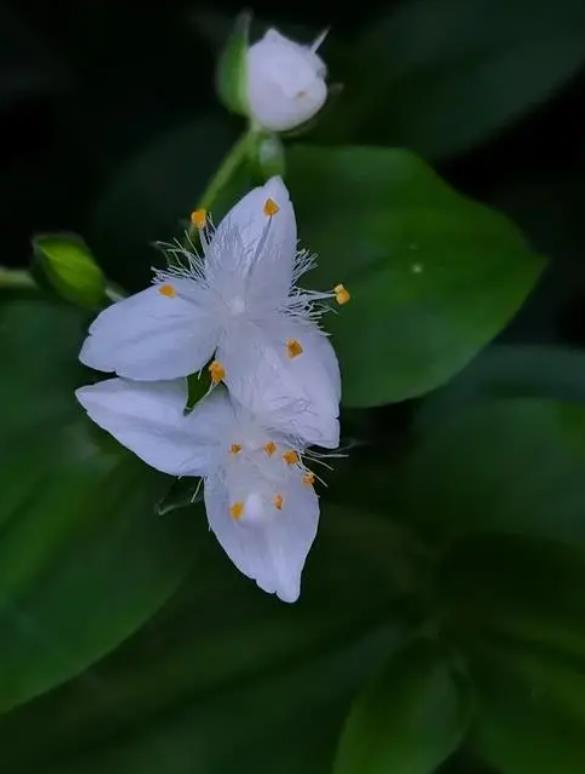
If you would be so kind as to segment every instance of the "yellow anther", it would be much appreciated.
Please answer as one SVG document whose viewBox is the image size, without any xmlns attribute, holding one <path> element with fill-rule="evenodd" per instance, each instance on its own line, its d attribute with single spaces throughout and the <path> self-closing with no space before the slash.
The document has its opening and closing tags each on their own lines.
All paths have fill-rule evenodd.
<svg viewBox="0 0 585 774">
<path fill-rule="evenodd" d="M 170 284 L 166 283 L 159 286 L 159 293 L 165 297 L 174 298 L 177 294 L 175 288 Z"/>
<path fill-rule="evenodd" d="M 303 475 L 303 484 L 307 486 L 313 486 L 315 481 L 315 475 L 313 472 L 309 471 Z"/>
<path fill-rule="evenodd" d="M 282 457 L 285 462 L 289 465 L 293 465 L 299 463 L 299 457 L 296 451 L 292 450 L 288 450 L 287 452 L 283 453 Z"/>
<path fill-rule="evenodd" d="M 202 229 L 206 226 L 207 213 L 207 209 L 201 208 L 193 211 L 190 216 L 191 224 L 198 229 Z"/>
<path fill-rule="evenodd" d="M 236 501 L 229 509 L 230 516 L 237 521 L 242 517 L 244 510 L 244 503 L 241 501 Z"/>
<path fill-rule="evenodd" d="M 230 447 L 230 454 L 236 455 L 242 450 L 242 446 L 241 445 L 237 443 L 233 443 Z"/>
<path fill-rule="evenodd" d="M 273 500 L 275 508 L 280 511 L 283 507 L 284 503 L 284 497 L 280 494 L 276 494 Z"/>
<path fill-rule="evenodd" d="M 270 217 L 276 214 L 280 209 L 279 205 L 272 199 L 268 198 L 264 205 L 264 214 Z"/>
<path fill-rule="evenodd" d="M 225 369 L 222 363 L 217 360 L 215 360 L 210 364 L 208 369 L 211 377 L 211 381 L 213 385 L 217 385 L 223 380 L 225 379 L 226 373 Z"/>
<path fill-rule="evenodd" d="M 295 339 L 289 339 L 286 344 L 288 356 L 291 360 L 292 359 L 302 354 L 303 352 L 303 348 L 299 341 Z"/>
<path fill-rule="evenodd" d="M 276 452 L 277 448 L 276 444 L 272 441 L 269 441 L 269 442 L 265 444 L 263 448 L 267 455 L 271 456 Z"/>
<path fill-rule="evenodd" d="M 342 283 L 335 286 L 334 291 L 337 303 L 341 305 L 345 304 L 350 301 L 351 297 L 350 293 L 349 293 Z"/>
</svg>

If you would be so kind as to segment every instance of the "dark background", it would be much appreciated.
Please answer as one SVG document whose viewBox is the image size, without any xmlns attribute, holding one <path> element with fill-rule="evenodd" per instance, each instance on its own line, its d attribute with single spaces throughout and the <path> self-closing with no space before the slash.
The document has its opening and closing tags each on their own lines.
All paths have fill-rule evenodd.
<svg viewBox="0 0 585 774">
<path fill-rule="evenodd" d="M 238 118 L 223 118 L 213 92 L 213 71 L 216 52 L 230 18 L 241 8 L 237 3 L 218 3 L 208 6 L 185 2 L 155 3 L 149 6 L 130 2 L 36 2 L 21 0 L 0 5 L 0 105 L 3 136 L 0 165 L 2 264 L 17 266 L 29 263 L 30 239 L 34 232 L 62 230 L 81 232 L 107 264 L 93 220 L 96 205 L 125 160 L 169 131 L 212 111 L 238 131 Z M 579 73 L 548 100 L 468 153 L 440 162 L 440 172 L 463 191 L 506 210 L 524 227 L 535 246 L 556 259 L 538 294 L 509 335 L 538 340 L 560 339 L 583 342 L 582 314 L 583 289 L 581 220 L 585 211 L 582 180 L 585 167 L 585 73 Z M 333 14 L 324 4 L 289 2 L 275 5 L 264 1 L 254 6 L 258 18 L 270 20 L 286 31 L 300 28 L 309 36 L 329 24 L 333 30 L 323 52 L 326 59 L 331 40 L 349 43 L 360 27 L 401 2 L 337 5 Z M 333 80 L 340 75 L 331 69 Z"/>
</svg>

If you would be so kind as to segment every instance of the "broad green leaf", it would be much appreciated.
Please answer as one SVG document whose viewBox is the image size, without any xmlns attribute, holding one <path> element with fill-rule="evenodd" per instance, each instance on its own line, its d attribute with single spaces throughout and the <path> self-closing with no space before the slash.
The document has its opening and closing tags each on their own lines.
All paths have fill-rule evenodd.
<svg viewBox="0 0 585 774">
<path fill-rule="evenodd" d="M 335 769 L 335 774 L 389 774 L 394 771 L 403 774 L 431 774 L 459 746 L 467 731 L 472 705 L 470 688 L 466 676 L 435 641 L 419 640 L 411 643 L 394 654 L 380 674 L 375 676 L 364 692 L 359 695 L 353 706 L 340 742 Z"/>
<path fill-rule="evenodd" d="M 479 711 L 472 741 L 473 747 L 481 757 L 503 774 L 550 774 L 555 771 L 564 774 L 581 774 L 585 769 L 585 661 L 565 663 L 554 654 L 487 638 L 474 654 L 471 667 L 478 694 Z"/>
<path fill-rule="evenodd" d="M 491 531 L 549 537 L 569 542 L 583 542 L 585 538 L 585 407 L 577 404 L 535 399 L 511 399 L 487 401 L 469 405 L 422 429 L 417 447 L 406 461 L 401 471 L 400 482 L 404 495 L 403 506 L 412 518 L 443 539 L 455 534 L 478 531 Z"/>
<path fill-rule="evenodd" d="M 216 85 L 219 96 L 224 105 L 233 112 L 244 115 L 248 112 L 247 97 L 247 54 L 249 42 L 249 30 L 251 15 L 248 11 L 244 11 L 237 17 L 232 31 L 224 47 L 219 59 L 216 76 Z"/>
<path fill-rule="evenodd" d="M 560 658 L 576 657 L 585 660 L 585 556 L 581 550 L 568 545 L 541 538 L 497 534 L 493 535 L 474 535 L 455 543 L 442 559 L 438 583 L 444 620 L 448 620 L 453 635 L 463 641 L 481 641 L 489 633 L 556 652 Z"/>
<path fill-rule="evenodd" d="M 103 306 L 106 300 L 104 275 L 84 241 L 75 234 L 48 234 L 33 237 L 34 254 L 38 264 L 49 284 L 59 296 L 72 303 L 91 310 L 96 310 Z"/>
<path fill-rule="evenodd" d="M 545 100 L 578 71 L 585 61 L 585 6 L 581 0 L 560 0 L 556 3 L 536 3 L 526 0 L 413 0 L 401 4 L 384 17 L 376 19 L 353 42 L 345 71 L 334 74 L 347 81 L 345 110 L 342 103 L 328 134 L 347 141 L 349 135 L 362 141 L 409 146 L 427 157 L 440 158 L 460 153 L 480 143 Z"/>
<path fill-rule="evenodd" d="M 538 279 L 544 260 L 529 249 L 519 232 L 506 218 L 457 194 L 417 157 L 404 150 L 364 148 L 325 149 L 296 146 L 288 154 L 289 182 L 295 205 L 302 244 L 319 254 L 319 268 L 306 278 L 312 285 L 326 289 L 345 282 L 353 299 L 325 321 L 341 360 L 345 405 L 370 406 L 410 398 L 424 393 L 447 381 L 505 326 Z"/>
<path fill-rule="evenodd" d="M 196 547 L 190 540 L 192 520 L 203 515 L 179 512 L 168 518 L 157 517 L 153 509 L 171 480 L 147 468 L 91 424 L 74 400 L 73 389 L 92 378 L 77 365 L 77 356 L 88 320 L 73 307 L 57 306 L 40 299 L 13 301 L 3 296 L 0 308 L 0 335 L 6 367 L 1 382 L 0 488 L 3 494 L 0 506 L 0 711 L 4 711 L 72 677 L 115 647 L 153 614 L 174 591 L 194 559 Z"/>
<path fill-rule="evenodd" d="M 397 604 L 405 589 L 395 575 L 394 532 L 385 521 L 362 512 L 325 507 L 320 532 L 305 571 L 303 594 L 296 605 L 287 605 L 262 592 L 236 571 L 200 521 L 196 526 L 196 541 L 201 547 L 195 568 L 178 595 L 146 626 L 116 652 L 75 681 L 0 720 L 0 741 L 4 765 L 15 772 L 84 774 L 107 770 L 115 774 L 183 773 L 192 769 L 205 774 L 222 774 L 236 769 L 244 774 L 319 774 L 330 769 L 336 739 L 354 692 L 405 635 Z"/>
<path fill-rule="evenodd" d="M 585 403 L 585 352 L 564 347 L 529 345 L 498 345 L 489 348 L 483 352 L 447 386 L 427 399 L 418 413 L 417 421 L 421 426 L 435 421 L 453 411 L 459 412 L 463 404 L 497 398 L 548 398 Z"/>
</svg>

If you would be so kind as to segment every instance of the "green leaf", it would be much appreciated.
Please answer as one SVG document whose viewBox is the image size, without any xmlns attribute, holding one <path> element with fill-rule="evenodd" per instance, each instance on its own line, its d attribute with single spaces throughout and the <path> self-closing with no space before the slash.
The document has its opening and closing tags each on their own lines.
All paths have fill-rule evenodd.
<svg viewBox="0 0 585 774">
<path fill-rule="evenodd" d="M 555 771 L 567 774 L 580 774 L 585 768 L 585 748 L 583 741 L 585 730 L 585 662 L 565 663 L 553 654 L 535 652 L 528 648 L 486 639 L 473 655 L 472 670 L 478 693 L 479 713 L 472 741 L 475 750 L 502 774 L 550 774 Z"/>
<path fill-rule="evenodd" d="M 460 744 L 466 733 L 472 706 L 470 689 L 465 674 L 435 642 L 419 639 L 395 653 L 384 669 L 358 697 L 349 716 L 340 744 L 334 774 L 386 774 L 392 772 L 403 774 L 431 774 Z"/>
<path fill-rule="evenodd" d="M 219 98 L 229 110 L 239 114 L 246 115 L 248 111 L 247 96 L 247 54 L 249 43 L 249 30 L 251 19 L 251 15 L 248 11 L 244 11 L 237 17 L 232 31 L 219 59 L 216 76 L 216 84 Z"/>
<path fill-rule="evenodd" d="M 34 279 L 28 270 L 9 268 L 0 265 L 0 290 L 4 291 L 9 289 L 13 291 L 33 291 L 38 289 Z"/>
<path fill-rule="evenodd" d="M 581 0 L 560 0 L 556 3 L 536 3 L 526 0 L 413 0 L 401 4 L 384 18 L 375 19 L 354 42 L 344 71 L 335 70 L 335 76 L 347 81 L 346 97 L 327 132 L 340 140 L 358 137 L 362 141 L 409 146 L 429 158 L 441 158 L 463 152 L 483 141 L 545 100 L 577 72 L 585 61 L 585 6 Z"/>
<path fill-rule="evenodd" d="M 1 538 L 0 556 L 0 711 L 4 711 L 71 678 L 115 647 L 146 620 L 170 597 L 193 562 L 196 548 L 190 540 L 193 514 L 182 512 L 165 519 L 155 516 L 154 506 L 170 483 L 168 478 L 149 469 L 90 423 L 74 399 L 73 390 L 90 378 L 76 363 L 87 320 L 77 309 L 37 299 L 17 301 L 4 298 L 0 308 L 0 345 L 7 365 L 0 384 L 0 442 Z"/>
<path fill-rule="evenodd" d="M 92 310 L 96 310 L 103 306 L 106 300 L 105 291 L 105 279 L 91 252 L 83 240 L 79 236 L 71 234 L 49 234 L 33 237 L 33 246 L 35 257 L 51 287 L 64 299 L 79 306 Z"/>
<path fill-rule="evenodd" d="M 342 364 L 344 403 L 349 406 L 371 406 L 421 395 L 447 381 L 505 326 L 536 282 L 544 260 L 530 250 L 516 228 L 504 217 L 457 194 L 417 157 L 403 150 L 354 148 L 336 149 L 293 147 L 288 158 L 290 184 L 303 243 L 319 254 L 319 268 L 307 278 L 312 286 L 326 288 L 344 282 L 352 294 L 352 300 L 326 321 Z"/>
<path fill-rule="evenodd" d="M 336 739 L 354 692 L 404 636 L 404 627 L 396 605 L 403 590 L 394 577 L 393 532 L 384 520 L 353 510 L 325 508 L 320 533 L 305 570 L 303 594 L 296 605 L 287 605 L 262 592 L 234 568 L 201 520 L 196 527 L 196 542 L 201 548 L 193 573 L 170 604 L 120 649 L 77 680 L 6 716 L 0 723 L 0 741 L 4 765 L 13 772 L 79 774 L 108 770 L 112 774 L 159 774 L 181 774 L 192 769 L 203 774 L 220 774 L 236 770 L 244 774 L 319 774 L 330 769 Z"/>
<path fill-rule="evenodd" d="M 477 531 L 493 531 L 549 537 L 569 542 L 585 541 L 585 519 L 583 515 L 583 503 L 585 499 L 585 407 L 575 404 L 535 399 L 486 401 L 466 407 L 423 429 L 417 447 L 401 469 L 402 505 L 412 518 L 443 539 L 455 534 Z"/>
<path fill-rule="evenodd" d="M 499 345 L 490 348 L 482 353 L 448 385 L 427 399 L 418 414 L 417 421 L 420 426 L 434 422 L 453 411 L 459 411 L 464 404 L 496 398 L 548 398 L 585 403 L 585 352 L 562 347 L 529 345 Z"/>
<path fill-rule="evenodd" d="M 454 636 L 465 642 L 482 642 L 487 634 L 554 652 L 561 658 L 585 658 L 585 556 L 580 549 L 550 540 L 526 535 L 472 535 L 455 543 L 442 559 L 438 583 L 442 613 Z"/>
</svg>

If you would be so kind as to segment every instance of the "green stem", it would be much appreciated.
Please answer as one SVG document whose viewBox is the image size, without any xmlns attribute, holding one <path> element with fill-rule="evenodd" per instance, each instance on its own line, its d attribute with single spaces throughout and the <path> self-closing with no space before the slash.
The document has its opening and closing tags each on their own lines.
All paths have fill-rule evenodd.
<svg viewBox="0 0 585 774">
<path fill-rule="evenodd" d="M 221 163 L 217 171 L 208 184 L 198 203 L 199 208 L 210 209 L 214 203 L 220 190 L 227 184 L 248 153 L 255 132 L 251 128 L 239 139 L 224 158 Z"/>
<path fill-rule="evenodd" d="M 0 288 L 25 288 L 29 289 L 37 286 L 33 278 L 27 270 L 11 269 L 0 266 Z"/>
</svg>

